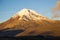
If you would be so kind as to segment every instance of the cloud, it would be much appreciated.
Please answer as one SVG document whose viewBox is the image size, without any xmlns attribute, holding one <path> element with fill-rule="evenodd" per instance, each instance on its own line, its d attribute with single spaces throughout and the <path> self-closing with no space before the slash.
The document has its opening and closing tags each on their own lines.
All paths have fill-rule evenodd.
<svg viewBox="0 0 60 40">
<path fill-rule="evenodd" d="M 55 8 L 54 6 L 52 10 L 53 15 L 53 19 L 54 18 L 60 17 L 60 1 L 57 1 Z"/>
</svg>

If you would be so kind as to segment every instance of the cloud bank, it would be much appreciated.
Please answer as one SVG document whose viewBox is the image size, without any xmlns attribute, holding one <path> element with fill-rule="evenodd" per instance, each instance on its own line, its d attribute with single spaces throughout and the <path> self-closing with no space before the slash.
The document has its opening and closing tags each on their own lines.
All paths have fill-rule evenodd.
<svg viewBox="0 0 60 40">
<path fill-rule="evenodd" d="M 57 2 L 55 7 L 53 7 L 52 11 L 53 15 L 53 19 L 54 18 L 60 17 L 60 0 L 58 1 Z"/>
</svg>

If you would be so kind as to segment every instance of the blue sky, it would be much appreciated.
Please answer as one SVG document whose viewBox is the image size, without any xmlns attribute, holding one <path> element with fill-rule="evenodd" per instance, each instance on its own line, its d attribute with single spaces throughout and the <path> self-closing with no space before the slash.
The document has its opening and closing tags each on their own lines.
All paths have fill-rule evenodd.
<svg viewBox="0 0 60 40">
<path fill-rule="evenodd" d="M 0 22 L 2 22 L 8 19 L 13 15 L 22 9 L 24 9 L 25 8 L 34 10 L 40 14 L 49 18 L 51 18 L 52 15 L 51 10 L 56 4 L 56 1 L 58 0 L 0 0 Z"/>
</svg>

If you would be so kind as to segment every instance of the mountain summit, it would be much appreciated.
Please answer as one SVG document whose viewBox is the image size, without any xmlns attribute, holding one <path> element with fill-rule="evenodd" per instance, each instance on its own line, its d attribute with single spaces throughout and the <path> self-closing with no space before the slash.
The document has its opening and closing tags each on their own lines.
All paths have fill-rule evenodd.
<svg viewBox="0 0 60 40">
<path fill-rule="evenodd" d="M 28 21 L 29 20 L 36 20 L 47 19 L 47 17 L 45 17 L 39 14 L 32 10 L 28 9 L 22 9 L 22 10 L 18 12 L 18 13 L 11 17 L 13 17 L 14 18 L 19 17 L 19 20 L 23 18 L 23 19 Z"/>
<path fill-rule="evenodd" d="M 48 19 L 48 18 L 43 16 L 32 10 L 28 9 L 23 9 L 17 13 L 11 17 L 11 18 L 6 21 L 2 23 L 0 23 L 0 36 L 17 36 L 15 37 L 20 36 L 35 36 L 39 35 L 48 36 L 60 36 L 60 20 L 54 20 Z"/>
</svg>

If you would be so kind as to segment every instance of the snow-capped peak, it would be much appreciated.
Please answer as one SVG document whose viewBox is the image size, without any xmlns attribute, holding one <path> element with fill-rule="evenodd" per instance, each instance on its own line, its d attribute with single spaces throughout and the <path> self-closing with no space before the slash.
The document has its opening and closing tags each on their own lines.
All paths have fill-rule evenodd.
<svg viewBox="0 0 60 40">
<path fill-rule="evenodd" d="M 38 20 L 42 19 L 46 19 L 48 18 L 44 17 L 41 15 L 32 10 L 28 9 L 22 9 L 22 10 L 18 12 L 18 13 L 11 17 L 16 18 L 18 15 L 20 17 L 19 20 L 23 18 L 23 19 L 27 20 L 27 19 L 31 20 L 31 19 L 35 20 L 39 19 Z"/>
<path fill-rule="evenodd" d="M 21 18 L 21 16 L 28 14 L 27 9 L 23 9 L 17 13 L 13 16 L 11 17 L 16 17 L 18 14 Z"/>
</svg>

